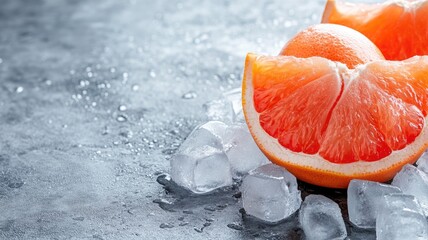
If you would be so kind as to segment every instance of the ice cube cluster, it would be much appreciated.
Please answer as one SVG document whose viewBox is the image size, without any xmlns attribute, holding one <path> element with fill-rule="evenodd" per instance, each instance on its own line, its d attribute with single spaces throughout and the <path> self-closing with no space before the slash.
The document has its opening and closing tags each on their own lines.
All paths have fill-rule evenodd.
<svg viewBox="0 0 428 240">
<path fill-rule="evenodd" d="M 224 99 L 218 100 L 205 105 L 207 109 L 207 116 L 212 120 L 198 126 L 193 130 L 179 148 L 176 154 L 173 155 L 170 161 L 171 169 L 171 178 L 179 185 L 197 194 L 201 194 L 209 192 L 222 187 L 231 185 L 233 177 L 241 177 L 261 165 L 266 164 L 268 160 L 255 143 L 245 123 L 235 121 L 242 112 L 242 107 L 240 101 L 241 97 L 241 93 L 240 89 L 236 89 L 224 94 Z"/>
<path fill-rule="evenodd" d="M 404 166 L 396 175 L 392 181 L 391 185 L 368 181 L 360 180 L 352 180 L 348 188 L 348 206 L 349 220 L 356 226 L 362 228 L 376 228 L 376 236 L 378 240 L 411 239 L 428 239 L 428 222 L 427 218 L 428 208 L 428 174 L 423 170 L 427 160 L 424 154 L 417 162 L 418 167 L 408 164 Z"/>
<path fill-rule="evenodd" d="M 350 222 L 351 222 L 358 227 L 363 228 L 375 228 L 376 224 L 376 217 L 379 209 L 382 205 L 382 200 L 385 195 L 392 193 L 401 193 L 401 190 L 397 187 L 392 186 L 387 184 L 383 184 L 375 182 L 362 180 L 352 180 L 349 185 L 347 191 L 347 199 L 349 218 Z"/>
<path fill-rule="evenodd" d="M 203 104 L 209 121 L 196 127 L 181 145 L 176 153 L 171 157 L 171 178 L 179 185 L 197 194 L 206 193 L 233 183 L 233 178 L 242 178 L 242 184 L 240 189 L 242 194 L 242 203 L 246 213 L 263 221 L 272 224 L 279 222 L 291 216 L 298 211 L 299 222 L 306 239 L 345 239 L 347 234 L 343 218 L 339 206 L 333 201 L 321 195 L 308 195 L 303 202 L 296 178 L 284 168 L 270 163 L 255 143 L 244 120 L 241 103 L 241 89 L 234 89 L 224 94 L 223 98 Z M 417 162 L 417 167 L 408 164 L 395 176 L 391 184 L 385 184 L 364 180 L 351 180 L 347 192 L 348 213 L 350 222 L 357 227 L 376 230 L 377 239 L 428 239 L 428 154 L 424 153 Z"/>
</svg>

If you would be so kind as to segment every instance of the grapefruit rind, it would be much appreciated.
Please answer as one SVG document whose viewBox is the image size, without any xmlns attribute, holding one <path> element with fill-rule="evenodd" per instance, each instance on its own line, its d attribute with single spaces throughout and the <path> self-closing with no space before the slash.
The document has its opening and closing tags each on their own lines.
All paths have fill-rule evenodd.
<svg viewBox="0 0 428 240">
<path fill-rule="evenodd" d="M 255 110 L 253 99 L 254 91 L 252 77 L 252 67 L 258 56 L 255 54 L 249 53 L 246 58 L 242 89 L 242 99 L 245 118 L 250 131 L 255 141 L 264 154 L 274 163 L 285 167 L 299 179 L 306 182 L 320 186 L 336 188 L 346 188 L 352 179 L 363 179 L 381 182 L 389 181 L 401 168 L 404 164 L 408 163 L 413 164 L 422 154 L 428 146 L 428 141 L 427 118 L 425 117 L 424 126 L 419 136 L 415 138 L 414 142 L 400 150 L 392 151 L 392 153 L 384 158 L 373 162 L 359 161 L 351 163 L 340 164 L 327 161 L 318 154 L 307 154 L 299 152 L 293 152 L 282 146 L 277 139 L 269 136 L 261 126 L 259 120 L 259 113 Z M 331 64 L 338 64 L 333 62 Z"/>
<path fill-rule="evenodd" d="M 403 60 L 416 55 L 427 55 L 428 51 L 426 44 L 428 37 L 427 31 L 428 27 L 426 16 L 428 12 L 428 0 L 391 0 L 380 3 L 355 3 L 332 0 L 328 0 L 321 19 L 321 23 L 339 24 L 351 28 L 360 32 L 370 39 L 382 52 L 386 59 L 393 60 Z"/>
</svg>

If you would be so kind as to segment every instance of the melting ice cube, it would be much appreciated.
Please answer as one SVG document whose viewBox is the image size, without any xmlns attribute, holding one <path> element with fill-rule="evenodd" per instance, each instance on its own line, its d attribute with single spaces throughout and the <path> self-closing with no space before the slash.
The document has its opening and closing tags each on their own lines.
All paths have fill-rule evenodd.
<svg viewBox="0 0 428 240">
<path fill-rule="evenodd" d="M 406 164 L 398 174 L 393 178 L 392 185 L 399 187 L 402 191 L 404 193 L 415 196 L 418 200 L 424 209 L 425 214 L 428 215 L 428 174 L 409 164 Z"/>
<path fill-rule="evenodd" d="M 244 124 L 230 125 L 226 130 L 223 139 L 224 145 L 224 149 L 228 157 L 231 164 L 233 170 L 235 174 L 241 175 L 245 174 L 261 165 L 266 164 L 269 162 L 264 154 L 260 150 L 254 141 L 246 125 Z"/>
<path fill-rule="evenodd" d="M 222 138 L 225 132 L 227 125 L 219 121 L 210 121 L 200 125 L 193 130 L 186 139 L 180 146 L 179 151 L 183 151 L 196 148 L 203 146 L 210 146 L 219 149 L 223 149 Z"/>
<path fill-rule="evenodd" d="M 245 122 L 245 121 L 242 109 L 242 92 L 241 88 L 236 88 L 224 93 L 223 98 L 205 103 L 203 106 L 207 115 L 209 119 L 214 120 L 218 120 L 223 121 L 228 123 L 237 122 Z"/>
<path fill-rule="evenodd" d="M 417 162 L 416 165 L 417 163 L 418 170 L 419 168 L 422 172 L 423 171 L 428 174 L 428 153 L 426 152 L 424 152 Z"/>
<path fill-rule="evenodd" d="M 417 240 L 428 239 L 428 223 L 418 202 L 414 196 L 401 194 L 388 194 L 390 195 L 385 195 L 378 213 L 376 221 L 376 236 L 377 240 L 404 240 L 402 239 Z"/>
<path fill-rule="evenodd" d="M 206 114 L 210 120 L 214 120 L 223 121 L 229 123 L 233 122 L 234 117 L 234 113 L 232 103 L 229 101 L 225 99 L 218 99 L 220 100 L 215 100 L 205 103 L 203 106 L 205 110 Z"/>
<path fill-rule="evenodd" d="M 301 204 L 301 197 L 300 192 L 297 188 L 297 183 L 296 179 L 293 175 L 283 168 L 272 164 L 266 164 L 251 171 L 244 179 L 241 187 L 243 206 L 247 214 L 251 215 L 267 222 L 274 223 L 286 218 L 298 210 Z"/>
<path fill-rule="evenodd" d="M 355 225 L 361 228 L 375 228 L 376 224 L 376 218 L 378 210 L 381 206 L 381 201 L 384 195 L 392 193 L 400 193 L 400 188 L 393 186 L 370 181 L 362 180 L 352 180 L 348 186 L 347 195 L 348 196 L 347 200 L 348 206 L 349 220 Z"/>
<path fill-rule="evenodd" d="M 343 218 L 339 206 L 333 201 L 328 198 L 321 195 L 308 195 L 305 199 L 302 205 L 301 209 L 299 213 L 299 221 L 307 239 L 310 240 L 321 240 L 342 239 L 346 238 L 347 234 Z"/>
<path fill-rule="evenodd" d="M 211 146 L 206 145 L 201 147 L 190 149 L 184 149 L 173 156 L 170 161 L 171 167 L 171 178 L 179 185 L 188 189 L 197 194 L 206 193 L 218 188 L 230 185 L 232 184 L 232 174 L 230 164 L 227 157 L 223 151 Z"/>
<path fill-rule="evenodd" d="M 232 104 L 233 114 L 233 121 L 236 122 L 245 122 L 242 106 L 242 89 L 240 88 L 235 88 L 223 94 L 225 98 L 226 99 Z"/>
</svg>

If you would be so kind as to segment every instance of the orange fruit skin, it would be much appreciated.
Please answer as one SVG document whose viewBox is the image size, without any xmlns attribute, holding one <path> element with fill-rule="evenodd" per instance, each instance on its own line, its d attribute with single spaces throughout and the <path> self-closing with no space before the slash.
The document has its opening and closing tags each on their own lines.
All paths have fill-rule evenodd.
<svg viewBox="0 0 428 240">
<path fill-rule="evenodd" d="M 335 172 L 325 168 L 322 169 L 315 166 L 303 166 L 296 164 L 294 164 L 288 159 L 281 158 L 274 154 L 266 148 L 252 123 L 251 116 L 247 109 L 254 107 L 253 102 L 251 97 L 253 93 L 252 86 L 247 86 L 247 80 L 251 81 L 252 77 L 252 73 L 248 69 L 252 69 L 251 65 L 255 59 L 254 54 L 248 54 L 245 63 L 245 68 L 242 86 L 242 100 L 245 118 L 251 133 L 257 145 L 270 161 L 276 164 L 284 167 L 302 181 L 310 183 L 319 186 L 342 189 L 348 187 L 349 183 L 352 179 L 362 179 L 380 182 L 385 182 L 392 179 L 399 170 L 407 163 L 412 164 L 420 157 L 428 146 L 428 142 L 424 140 L 420 146 L 414 151 L 393 164 L 375 171 L 367 172 L 362 171 L 355 174 L 348 174 Z"/>
<path fill-rule="evenodd" d="M 366 63 L 377 60 L 384 60 L 385 58 L 377 47 L 366 37 L 360 33 L 350 28 L 335 24 L 316 24 L 300 32 L 296 35 L 284 46 L 279 55 L 292 56 L 303 58 L 318 56 L 346 64 L 350 68 L 355 68 L 357 65 Z"/>
<path fill-rule="evenodd" d="M 340 24 L 356 30 L 363 34 L 373 42 L 381 51 L 387 60 L 402 60 L 419 55 L 428 55 L 428 1 L 418 1 L 418 3 L 404 0 L 398 1 L 388 1 L 382 4 L 365 4 L 361 3 L 357 4 L 332 0 L 328 0 L 326 4 L 322 19 L 322 23 L 329 23 Z"/>
<path fill-rule="evenodd" d="M 279 159 L 267 151 L 262 147 L 259 146 L 262 151 L 268 158 L 272 162 L 280 166 L 284 167 L 295 176 L 300 180 L 314 185 L 332 188 L 345 189 L 348 187 L 349 183 L 352 179 L 361 179 L 379 182 L 385 182 L 390 180 L 394 177 L 396 173 L 400 171 L 403 165 L 407 163 L 411 164 L 415 163 L 425 150 L 425 148 L 421 149 L 418 153 L 411 156 L 398 164 L 386 169 L 382 169 L 375 173 L 354 175 L 342 175 L 318 169 L 312 168 L 305 168 L 301 166 L 290 164 Z"/>
</svg>

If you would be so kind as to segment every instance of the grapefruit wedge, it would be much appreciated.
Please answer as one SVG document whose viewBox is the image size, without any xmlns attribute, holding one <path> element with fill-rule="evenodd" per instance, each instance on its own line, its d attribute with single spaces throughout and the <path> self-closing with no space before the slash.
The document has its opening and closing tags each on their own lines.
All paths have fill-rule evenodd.
<svg viewBox="0 0 428 240">
<path fill-rule="evenodd" d="M 263 56 L 250 53 L 246 57 L 243 81 L 243 108 L 247 124 L 258 146 L 272 162 L 285 167 L 299 179 L 315 185 L 336 188 L 346 188 L 351 179 L 364 179 L 382 182 L 389 180 L 407 163 L 414 163 L 428 146 L 427 114 L 428 110 L 428 57 L 415 57 L 402 61 L 392 61 L 380 60 L 362 64 L 350 69 L 344 64 L 319 57 L 298 58 L 291 56 Z"/>
<path fill-rule="evenodd" d="M 372 4 L 360 3 L 350 3 L 342 1 L 328 0 L 324 12 L 322 19 L 322 23 L 333 23 L 343 25 L 359 31 L 372 41 L 382 52 L 386 59 L 391 60 L 401 60 L 418 55 L 428 55 L 428 0 L 390 0 L 383 3 Z"/>
</svg>

